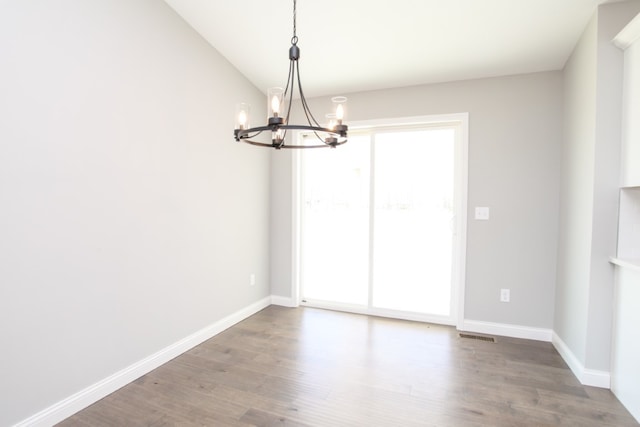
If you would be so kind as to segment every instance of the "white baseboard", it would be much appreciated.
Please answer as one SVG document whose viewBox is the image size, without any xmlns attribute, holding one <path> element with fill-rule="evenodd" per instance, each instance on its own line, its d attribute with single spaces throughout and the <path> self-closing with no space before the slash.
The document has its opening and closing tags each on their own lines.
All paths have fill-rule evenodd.
<svg viewBox="0 0 640 427">
<path fill-rule="evenodd" d="M 577 378 L 581 384 L 601 388 L 610 388 L 610 372 L 587 369 L 560 338 L 555 332 L 549 329 L 535 328 L 523 326 L 504 324 L 470 320 L 464 320 L 462 327 L 457 328 L 460 330 L 486 334 L 551 342 Z"/>
<path fill-rule="evenodd" d="M 293 299 L 293 298 L 274 295 L 272 295 L 271 298 L 271 304 L 280 306 L 289 307 L 298 307 L 299 305 Z"/>
<path fill-rule="evenodd" d="M 272 297 L 267 297 L 210 325 L 165 348 L 150 356 L 96 383 L 26 419 L 18 423 L 13 427 L 51 426 L 65 419 L 133 381 L 174 358 L 216 335 L 270 305 Z"/>
<path fill-rule="evenodd" d="M 571 350 L 558 335 L 554 331 L 552 339 L 552 343 L 558 352 L 570 368 L 581 384 L 596 387 L 609 389 L 611 384 L 611 377 L 610 372 L 594 370 L 585 368 L 584 366 Z"/>
<path fill-rule="evenodd" d="M 540 341 L 551 342 L 552 340 L 552 329 L 537 328 L 525 326 L 478 321 L 465 319 L 461 327 L 458 327 L 459 330 L 464 331 L 493 335 L 503 336 Z"/>
</svg>

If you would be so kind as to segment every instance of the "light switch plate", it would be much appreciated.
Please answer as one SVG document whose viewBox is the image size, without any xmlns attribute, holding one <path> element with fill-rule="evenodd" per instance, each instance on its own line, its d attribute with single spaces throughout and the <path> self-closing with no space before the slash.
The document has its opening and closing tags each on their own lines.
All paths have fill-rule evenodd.
<svg viewBox="0 0 640 427">
<path fill-rule="evenodd" d="M 478 220 L 489 220 L 489 207 L 476 207 L 475 210 L 475 219 Z"/>
</svg>

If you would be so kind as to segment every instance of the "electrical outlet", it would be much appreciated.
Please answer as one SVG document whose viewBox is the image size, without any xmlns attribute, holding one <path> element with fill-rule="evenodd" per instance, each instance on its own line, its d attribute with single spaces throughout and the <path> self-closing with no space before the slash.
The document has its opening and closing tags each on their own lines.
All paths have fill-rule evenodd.
<svg viewBox="0 0 640 427">
<path fill-rule="evenodd" d="M 501 289 L 500 294 L 500 301 L 503 302 L 510 302 L 510 289 Z"/>
<path fill-rule="evenodd" d="M 256 283 L 256 279 L 255 274 L 251 273 L 253 274 L 250 274 L 250 286 L 254 286 Z"/>
</svg>

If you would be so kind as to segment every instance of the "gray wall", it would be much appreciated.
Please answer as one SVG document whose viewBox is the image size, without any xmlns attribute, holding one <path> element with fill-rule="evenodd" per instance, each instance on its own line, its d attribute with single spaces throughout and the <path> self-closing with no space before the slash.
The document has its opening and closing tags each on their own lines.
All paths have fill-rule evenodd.
<svg viewBox="0 0 640 427">
<path fill-rule="evenodd" d="M 560 226 L 558 240 L 558 268 L 554 330 L 585 368 L 608 372 L 610 368 L 610 352 L 614 278 L 614 270 L 607 258 L 616 254 L 618 191 L 620 183 L 620 154 L 623 53 L 611 43 L 612 38 L 640 11 L 640 0 L 601 5 L 587 27 L 565 68 L 564 79 L 565 96 L 561 192 Z"/>
<path fill-rule="evenodd" d="M 594 166 L 595 124 L 594 120 L 596 96 L 596 61 L 597 20 L 595 16 L 590 22 L 566 66 L 564 74 L 564 138 L 562 160 L 561 203 L 558 242 L 558 265 L 554 330 L 573 351 L 580 360 L 584 360 L 586 336 L 589 272 L 593 214 L 593 180 Z"/>
<path fill-rule="evenodd" d="M 552 328 L 553 322 L 554 292 L 558 211 L 560 146 L 562 129 L 562 74 L 558 72 L 542 73 L 349 94 L 349 121 L 448 113 L 469 112 L 470 134 L 469 143 L 468 226 L 465 319 L 544 328 Z M 271 281 L 273 295 L 289 297 L 291 286 L 291 153 L 282 151 L 272 153 L 271 240 Z M 474 221 L 473 214 L 474 206 L 490 206 L 491 221 Z M 499 288 L 511 288 L 511 304 L 499 303 Z M 326 111 L 327 99 L 314 99 L 311 103 L 312 111 Z"/>
<path fill-rule="evenodd" d="M 234 104 L 244 99 L 256 106 L 264 104 L 262 95 L 163 2 L 155 0 L 70 0 L 62 2 L 3 2 L 0 23 L 0 261 L 0 426 L 14 424 L 270 294 L 268 255 L 269 153 L 232 141 Z M 249 274 L 257 275 L 257 285 L 249 287 Z"/>
</svg>

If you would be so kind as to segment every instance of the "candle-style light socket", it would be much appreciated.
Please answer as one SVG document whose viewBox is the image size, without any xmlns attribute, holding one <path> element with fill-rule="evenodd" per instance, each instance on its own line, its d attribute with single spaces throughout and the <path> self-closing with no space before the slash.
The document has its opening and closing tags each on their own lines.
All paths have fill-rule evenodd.
<svg viewBox="0 0 640 427">
<path fill-rule="evenodd" d="M 348 129 L 348 126 L 344 124 L 337 124 L 333 129 L 333 131 L 337 133 L 342 137 L 346 137 Z"/>
<path fill-rule="evenodd" d="M 285 122 L 284 121 L 282 117 L 269 117 L 268 120 L 268 125 L 273 127 L 275 124 L 276 126 L 274 129 L 278 129 L 277 128 L 277 125 L 281 125 Z"/>
<path fill-rule="evenodd" d="M 285 114 L 285 108 L 284 89 L 280 87 L 274 87 L 267 90 L 267 103 L 268 119 L 279 117 L 283 117 Z"/>
<path fill-rule="evenodd" d="M 330 147 L 334 148 L 337 146 L 338 142 L 338 138 L 331 136 L 325 138 L 325 144 L 329 145 Z"/>
</svg>

